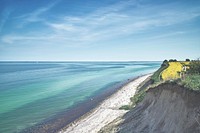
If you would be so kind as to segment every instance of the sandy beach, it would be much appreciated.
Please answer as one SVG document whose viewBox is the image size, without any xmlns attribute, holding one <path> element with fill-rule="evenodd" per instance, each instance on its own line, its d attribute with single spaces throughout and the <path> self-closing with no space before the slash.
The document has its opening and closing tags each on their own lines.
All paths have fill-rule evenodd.
<svg viewBox="0 0 200 133">
<path fill-rule="evenodd" d="M 121 89 L 112 95 L 107 99 L 105 100 L 98 106 L 90 112 L 82 117 L 78 120 L 70 124 L 61 130 L 59 133 L 97 133 L 100 129 L 108 124 L 114 120 L 118 117 L 123 115 L 128 111 L 123 110 L 119 110 L 120 107 L 124 105 L 130 104 L 130 99 L 135 93 L 138 86 L 150 76 L 151 76 L 151 74 L 147 74 L 149 75 L 142 76 L 131 82 L 122 87 Z"/>
</svg>

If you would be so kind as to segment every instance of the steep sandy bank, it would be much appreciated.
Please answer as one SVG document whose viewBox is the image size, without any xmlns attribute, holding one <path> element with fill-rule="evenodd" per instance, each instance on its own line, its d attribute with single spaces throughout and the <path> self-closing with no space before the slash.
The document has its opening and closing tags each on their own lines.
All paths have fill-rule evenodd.
<svg viewBox="0 0 200 133">
<path fill-rule="evenodd" d="M 200 133 L 200 93 L 192 91 L 178 85 L 170 83 L 165 83 L 148 91 L 143 101 L 133 109 L 130 111 L 122 118 L 124 120 L 117 120 L 113 123 L 101 130 L 101 132 L 105 132 L 110 131 L 108 132 L 131 133 L 186 133 Z M 119 125 L 119 121 L 124 121 Z M 118 126 L 114 128 L 112 127 L 118 125 Z"/>
</svg>

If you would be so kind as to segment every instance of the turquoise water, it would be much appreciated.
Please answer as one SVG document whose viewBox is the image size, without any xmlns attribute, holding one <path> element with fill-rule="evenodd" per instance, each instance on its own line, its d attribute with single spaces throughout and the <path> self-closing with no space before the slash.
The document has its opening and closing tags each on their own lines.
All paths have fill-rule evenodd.
<svg viewBox="0 0 200 133">
<path fill-rule="evenodd" d="M 98 91 L 104 89 L 110 85 L 111 86 L 118 82 L 141 75 L 153 72 L 158 69 L 161 63 L 159 62 L 59 62 L 35 62 L 14 62 L 10 63 L 6 62 L 1 62 L 0 65 L 0 133 L 6 133 L 19 132 L 24 129 L 32 126 L 43 121 L 48 118 L 53 116 L 60 112 L 65 110 L 81 101 L 87 100 L 90 96 L 94 95 L 98 95 Z"/>
</svg>

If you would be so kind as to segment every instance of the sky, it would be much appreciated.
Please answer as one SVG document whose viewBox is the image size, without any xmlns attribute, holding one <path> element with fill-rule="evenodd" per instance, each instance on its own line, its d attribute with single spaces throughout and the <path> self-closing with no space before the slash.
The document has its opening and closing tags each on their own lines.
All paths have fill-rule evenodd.
<svg viewBox="0 0 200 133">
<path fill-rule="evenodd" d="M 187 58 L 192 59 L 196 59 L 200 57 L 200 0 L 0 0 L 0 61 L 161 61 L 165 59 L 172 59 L 184 60 Z"/>
</svg>

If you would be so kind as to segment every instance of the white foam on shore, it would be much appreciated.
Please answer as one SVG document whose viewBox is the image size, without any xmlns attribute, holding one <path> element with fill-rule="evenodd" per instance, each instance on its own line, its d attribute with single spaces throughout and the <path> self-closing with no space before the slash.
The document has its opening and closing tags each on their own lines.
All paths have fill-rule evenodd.
<svg viewBox="0 0 200 133">
<path fill-rule="evenodd" d="M 112 95 L 107 99 L 105 100 L 91 112 L 77 121 L 72 124 L 68 125 L 66 128 L 62 129 L 59 133 L 97 133 L 100 129 L 108 124 L 114 120 L 118 117 L 123 115 L 128 111 L 123 110 L 119 110 L 119 109 L 121 106 L 130 104 L 130 99 L 135 93 L 138 86 L 150 76 L 151 76 L 151 74 L 147 74 L 149 75 L 142 76 L 131 82 L 122 87 L 121 89 Z"/>
</svg>

